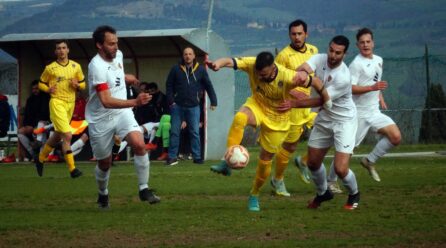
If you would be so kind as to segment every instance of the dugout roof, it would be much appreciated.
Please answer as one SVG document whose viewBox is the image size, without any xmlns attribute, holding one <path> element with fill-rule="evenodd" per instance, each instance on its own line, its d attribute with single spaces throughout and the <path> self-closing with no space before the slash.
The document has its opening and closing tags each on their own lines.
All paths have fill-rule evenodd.
<svg viewBox="0 0 446 248">
<path fill-rule="evenodd" d="M 165 81 L 170 68 L 180 60 L 182 49 L 187 46 L 192 46 L 196 53 L 198 62 L 202 61 L 208 56 L 212 59 L 225 56 L 230 56 L 230 52 L 223 39 L 212 31 L 207 33 L 205 29 L 192 28 L 190 29 L 139 30 L 122 31 L 118 30 L 119 46 L 124 55 L 124 65 L 126 73 L 133 73 L 142 81 L 157 82 L 161 90 L 165 92 Z M 31 81 L 39 78 L 46 64 L 54 60 L 54 41 L 60 39 L 68 39 L 70 51 L 69 57 L 81 64 L 85 75 L 87 76 L 88 63 L 97 54 L 92 38 L 92 32 L 74 32 L 72 33 L 43 33 L 7 34 L 0 38 L 0 48 L 16 59 L 18 67 L 18 82 L 19 107 L 22 107 L 29 95 Z M 234 109 L 234 74 L 232 70 L 225 70 L 218 73 L 208 72 L 213 83 L 219 102 L 218 110 L 207 114 L 207 125 L 206 129 L 207 137 L 213 136 L 212 140 L 207 140 L 206 144 L 213 144 L 221 146 L 221 141 L 226 139 L 226 130 L 230 124 L 231 118 L 221 118 L 221 116 L 232 116 Z M 206 151 L 206 158 L 212 158 L 219 159 L 224 152 L 224 148 L 213 149 L 214 145 L 209 145 Z"/>
</svg>

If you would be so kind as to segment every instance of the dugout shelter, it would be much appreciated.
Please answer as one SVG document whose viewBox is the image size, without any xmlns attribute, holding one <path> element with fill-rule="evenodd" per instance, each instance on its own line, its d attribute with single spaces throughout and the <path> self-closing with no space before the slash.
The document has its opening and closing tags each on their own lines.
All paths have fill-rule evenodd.
<svg viewBox="0 0 446 248">
<path fill-rule="evenodd" d="M 125 72 L 136 75 L 141 81 L 157 82 L 161 91 L 165 92 L 165 84 L 167 76 L 172 66 L 179 61 L 182 55 L 182 49 L 187 46 L 193 47 L 196 53 L 197 59 L 201 64 L 206 58 L 213 60 L 220 57 L 230 56 L 230 52 L 222 37 L 212 31 L 208 33 L 205 29 L 184 29 L 146 30 L 122 31 L 118 30 L 119 46 L 124 55 L 124 64 Z M 81 64 L 86 78 L 88 73 L 88 63 L 97 54 L 92 38 L 92 32 L 75 32 L 73 33 L 45 33 L 7 34 L 0 38 L 0 48 L 17 60 L 18 74 L 17 80 L 18 104 L 19 109 L 23 108 L 30 93 L 30 81 L 39 78 L 45 66 L 55 59 L 54 50 L 54 41 L 58 39 L 68 39 L 70 50 L 69 57 Z M 218 98 L 218 108 L 214 111 L 209 110 L 209 101 L 206 96 L 204 115 L 204 125 L 202 137 L 202 153 L 205 159 L 220 159 L 225 150 L 227 131 L 231 123 L 234 110 L 234 71 L 225 69 L 218 72 L 208 71 Z"/>
</svg>

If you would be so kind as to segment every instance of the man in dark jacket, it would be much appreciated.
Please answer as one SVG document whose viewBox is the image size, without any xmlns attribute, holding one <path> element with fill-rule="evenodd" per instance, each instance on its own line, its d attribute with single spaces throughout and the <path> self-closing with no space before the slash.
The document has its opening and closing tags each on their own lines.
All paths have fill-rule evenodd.
<svg viewBox="0 0 446 248">
<path fill-rule="evenodd" d="M 182 120 L 186 121 L 189 127 L 192 154 L 194 163 L 201 164 L 203 163 L 199 133 L 200 113 L 200 91 L 205 90 L 209 96 L 211 103 L 211 110 L 215 109 L 217 105 L 217 98 L 205 67 L 197 63 L 195 59 L 195 51 L 190 47 L 186 47 L 183 51 L 182 59 L 179 64 L 173 66 L 168 76 L 166 83 L 166 95 L 171 108 L 171 125 L 170 142 L 168 158 L 165 165 L 174 165 L 178 163 L 177 157 L 178 153 L 181 125 Z"/>
<path fill-rule="evenodd" d="M 27 158 L 32 159 L 36 154 L 37 156 L 42 140 L 42 134 L 35 139 L 33 133 L 34 128 L 42 127 L 44 125 L 48 124 L 49 120 L 49 102 L 50 98 L 49 94 L 40 91 L 38 87 L 39 80 L 35 80 L 31 82 L 31 94 L 27 99 L 23 115 L 23 122 L 21 126 L 18 131 L 18 138 L 20 143 L 25 149 L 27 153 Z"/>
<path fill-rule="evenodd" d="M 0 138 L 4 137 L 6 136 L 9 129 L 10 121 L 10 109 L 7 96 L 6 96 L 1 93 L 0 94 Z"/>
</svg>

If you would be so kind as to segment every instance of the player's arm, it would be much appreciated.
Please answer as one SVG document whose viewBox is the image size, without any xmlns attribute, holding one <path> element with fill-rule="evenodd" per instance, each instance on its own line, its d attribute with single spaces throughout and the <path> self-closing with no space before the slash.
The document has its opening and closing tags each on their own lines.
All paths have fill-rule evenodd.
<svg viewBox="0 0 446 248">
<path fill-rule="evenodd" d="M 352 93 L 356 95 L 363 94 L 367 93 L 372 91 L 383 90 L 387 88 L 387 82 L 385 81 L 378 81 L 374 83 L 376 84 L 365 86 L 361 86 L 357 84 L 361 83 L 359 81 L 360 76 L 363 72 L 361 65 L 354 60 L 351 64 L 350 63 L 349 70 L 351 75 Z"/>
<path fill-rule="evenodd" d="M 138 87 L 140 82 L 133 74 L 125 74 L 125 81 L 127 85 L 134 85 L 132 86 Z"/>
<path fill-rule="evenodd" d="M 369 86 L 366 86 L 352 85 L 352 93 L 355 94 L 362 94 L 367 93 L 373 91 L 383 90 L 387 88 L 387 84 L 388 85 L 386 81 L 378 81 L 374 84 Z"/>
<path fill-rule="evenodd" d="M 297 84 L 302 84 L 296 86 L 302 86 L 307 88 L 311 86 L 320 95 L 323 102 L 325 108 L 331 108 L 332 103 L 329 95 L 327 91 L 324 86 L 323 82 L 318 78 L 311 75 L 310 74 L 314 72 L 310 65 L 306 63 L 303 63 L 302 65 L 298 67 L 296 74 L 293 79 L 294 83 Z M 315 104 L 316 103 L 311 101 L 311 105 Z M 306 106 L 309 107 L 313 107 L 315 106 Z M 298 106 L 301 107 L 306 107 L 304 106 Z M 310 103 L 306 103 L 306 104 L 310 104 Z"/>
<path fill-rule="evenodd" d="M 146 93 L 140 93 L 137 97 L 136 99 L 132 99 L 126 100 L 114 98 L 111 94 L 110 90 L 108 88 L 107 82 L 102 84 L 100 84 L 96 85 L 96 91 L 99 98 L 101 102 L 105 108 L 113 108 L 117 109 L 124 108 L 129 108 L 139 106 L 146 104 L 150 101 L 152 97 L 150 94 Z"/>
<path fill-rule="evenodd" d="M 226 57 L 224 58 L 220 58 L 213 62 L 209 60 L 204 62 L 206 63 L 206 64 L 211 70 L 216 71 L 224 67 L 233 68 L 234 68 L 235 64 L 236 64 L 233 58 Z"/>
<path fill-rule="evenodd" d="M 382 109 L 387 110 L 388 108 L 386 103 L 384 99 L 384 97 L 381 91 L 379 94 L 379 102 Z"/>
<path fill-rule="evenodd" d="M 48 71 L 46 67 L 42 74 L 39 81 L 38 86 L 39 90 L 44 92 L 47 93 L 51 94 L 55 93 L 56 89 L 56 86 L 50 87 L 49 88 L 50 74 Z"/>
</svg>

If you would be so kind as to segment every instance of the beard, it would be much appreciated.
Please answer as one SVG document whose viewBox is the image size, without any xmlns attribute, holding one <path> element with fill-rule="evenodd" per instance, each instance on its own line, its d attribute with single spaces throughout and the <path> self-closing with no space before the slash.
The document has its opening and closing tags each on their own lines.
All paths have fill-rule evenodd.
<svg viewBox="0 0 446 248">
<path fill-rule="evenodd" d="M 112 60 L 115 58 L 116 58 L 117 51 L 110 51 L 104 50 L 104 54 L 107 59 Z"/>
</svg>

